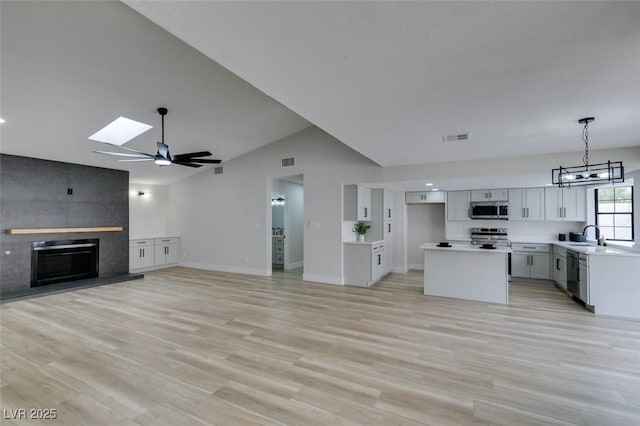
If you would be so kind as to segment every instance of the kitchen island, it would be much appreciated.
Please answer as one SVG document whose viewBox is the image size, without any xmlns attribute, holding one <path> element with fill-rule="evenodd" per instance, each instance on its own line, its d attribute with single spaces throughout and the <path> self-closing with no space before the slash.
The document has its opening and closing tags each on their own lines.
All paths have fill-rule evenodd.
<svg viewBox="0 0 640 426">
<path fill-rule="evenodd" d="M 424 294 L 428 295 L 494 303 L 508 304 L 508 255 L 512 249 L 504 247 L 498 247 L 494 249 L 482 249 L 479 245 L 463 244 L 453 244 L 449 247 L 440 247 L 434 243 L 425 243 L 419 247 L 424 250 Z"/>
</svg>

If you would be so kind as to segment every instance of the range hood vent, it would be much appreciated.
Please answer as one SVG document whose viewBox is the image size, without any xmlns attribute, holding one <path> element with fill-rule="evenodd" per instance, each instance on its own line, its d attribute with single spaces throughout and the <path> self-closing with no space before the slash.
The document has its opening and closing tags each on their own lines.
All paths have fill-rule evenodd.
<svg viewBox="0 0 640 426">
<path fill-rule="evenodd" d="M 447 135 L 443 136 L 443 141 L 445 142 L 466 141 L 470 139 L 472 134 L 468 133 L 461 133 L 459 134 Z"/>
<path fill-rule="evenodd" d="M 223 167 L 221 166 L 217 167 L 216 167 L 212 170 L 214 170 L 214 175 L 215 175 L 223 174 Z"/>
</svg>

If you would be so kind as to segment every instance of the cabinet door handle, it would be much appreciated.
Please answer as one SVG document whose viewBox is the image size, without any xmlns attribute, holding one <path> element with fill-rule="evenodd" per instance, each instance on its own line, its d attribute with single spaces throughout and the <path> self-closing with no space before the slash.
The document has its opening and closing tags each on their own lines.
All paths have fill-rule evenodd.
<svg viewBox="0 0 640 426">
<path fill-rule="evenodd" d="M 530 217 L 529 210 L 528 206 L 526 209 L 527 211 L 527 218 Z"/>
<path fill-rule="evenodd" d="M 556 270 L 560 270 L 559 265 L 559 263 L 560 259 L 556 259 Z"/>
<path fill-rule="evenodd" d="M 561 218 L 563 217 L 562 212 L 562 207 L 559 207 L 559 217 Z"/>
<path fill-rule="evenodd" d="M 389 207 L 388 212 L 388 218 L 391 218 L 391 210 Z"/>
<path fill-rule="evenodd" d="M 364 217 L 367 217 L 368 210 L 367 207 L 364 207 Z"/>
<path fill-rule="evenodd" d="M 563 210 L 564 216 L 562 217 L 566 218 L 566 207 L 563 207 Z"/>
<path fill-rule="evenodd" d="M 143 247 L 142 252 L 142 256 L 144 259 L 145 255 L 145 250 Z"/>
<path fill-rule="evenodd" d="M 382 264 L 381 263 L 381 255 L 378 254 L 378 265 Z"/>
<path fill-rule="evenodd" d="M 388 226 L 388 233 L 391 233 L 391 223 L 389 223 Z"/>
<path fill-rule="evenodd" d="M 526 217 L 526 210 L 523 206 L 522 211 L 522 216 L 525 217 Z"/>
</svg>

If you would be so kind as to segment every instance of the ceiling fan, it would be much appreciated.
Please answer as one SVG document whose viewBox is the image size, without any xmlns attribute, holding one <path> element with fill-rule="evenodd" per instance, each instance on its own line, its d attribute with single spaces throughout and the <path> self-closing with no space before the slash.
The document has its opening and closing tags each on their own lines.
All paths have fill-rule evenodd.
<svg viewBox="0 0 640 426">
<path fill-rule="evenodd" d="M 203 165 L 197 163 L 210 164 L 218 164 L 222 161 L 218 159 L 205 159 L 200 157 L 212 156 L 212 152 L 204 151 L 173 155 L 170 154 L 168 145 L 164 143 L 164 117 L 168 114 L 168 109 L 160 106 L 157 110 L 162 118 L 162 141 L 157 143 L 157 150 L 155 155 L 145 153 L 121 146 L 118 147 L 128 151 L 133 152 L 133 154 L 102 151 L 92 151 L 96 153 L 125 157 L 128 159 L 122 159 L 117 161 L 126 162 L 153 161 L 160 166 L 167 166 L 173 164 L 197 168 Z"/>
</svg>

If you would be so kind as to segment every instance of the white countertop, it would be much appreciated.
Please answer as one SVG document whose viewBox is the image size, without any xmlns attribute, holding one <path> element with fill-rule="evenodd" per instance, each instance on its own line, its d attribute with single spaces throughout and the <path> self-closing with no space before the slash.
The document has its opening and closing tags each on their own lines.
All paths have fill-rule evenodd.
<svg viewBox="0 0 640 426">
<path fill-rule="evenodd" d="M 481 249 L 481 245 L 463 244 L 451 244 L 451 247 L 438 247 L 438 243 L 426 243 L 419 246 L 420 249 L 431 250 L 454 251 L 471 251 L 493 253 L 508 253 L 512 252 L 511 248 L 507 247 L 497 247 L 494 249 Z"/>
<path fill-rule="evenodd" d="M 372 245 L 382 243 L 384 243 L 384 240 L 374 241 L 373 242 L 369 241 L 361 242 L 355 241 L 351 240 L 353 241 L 343 241 L 344 244 L 348 244 L 367 245 Z"/>
<path fill-rule="evenodd" d="M 640 253 L 629 250 L 625 250 L 606 246 L 599 246 L 590 244 L 584 245 L 586 243 L 578 243 L 567 241 L 563 242 L 559 241 L 555 241 L 550 243 L 569 250 L 570 250 L 591 255 L 607 255 L 630 256 L 635 256 L 640 257 Z"/>
</svg>

